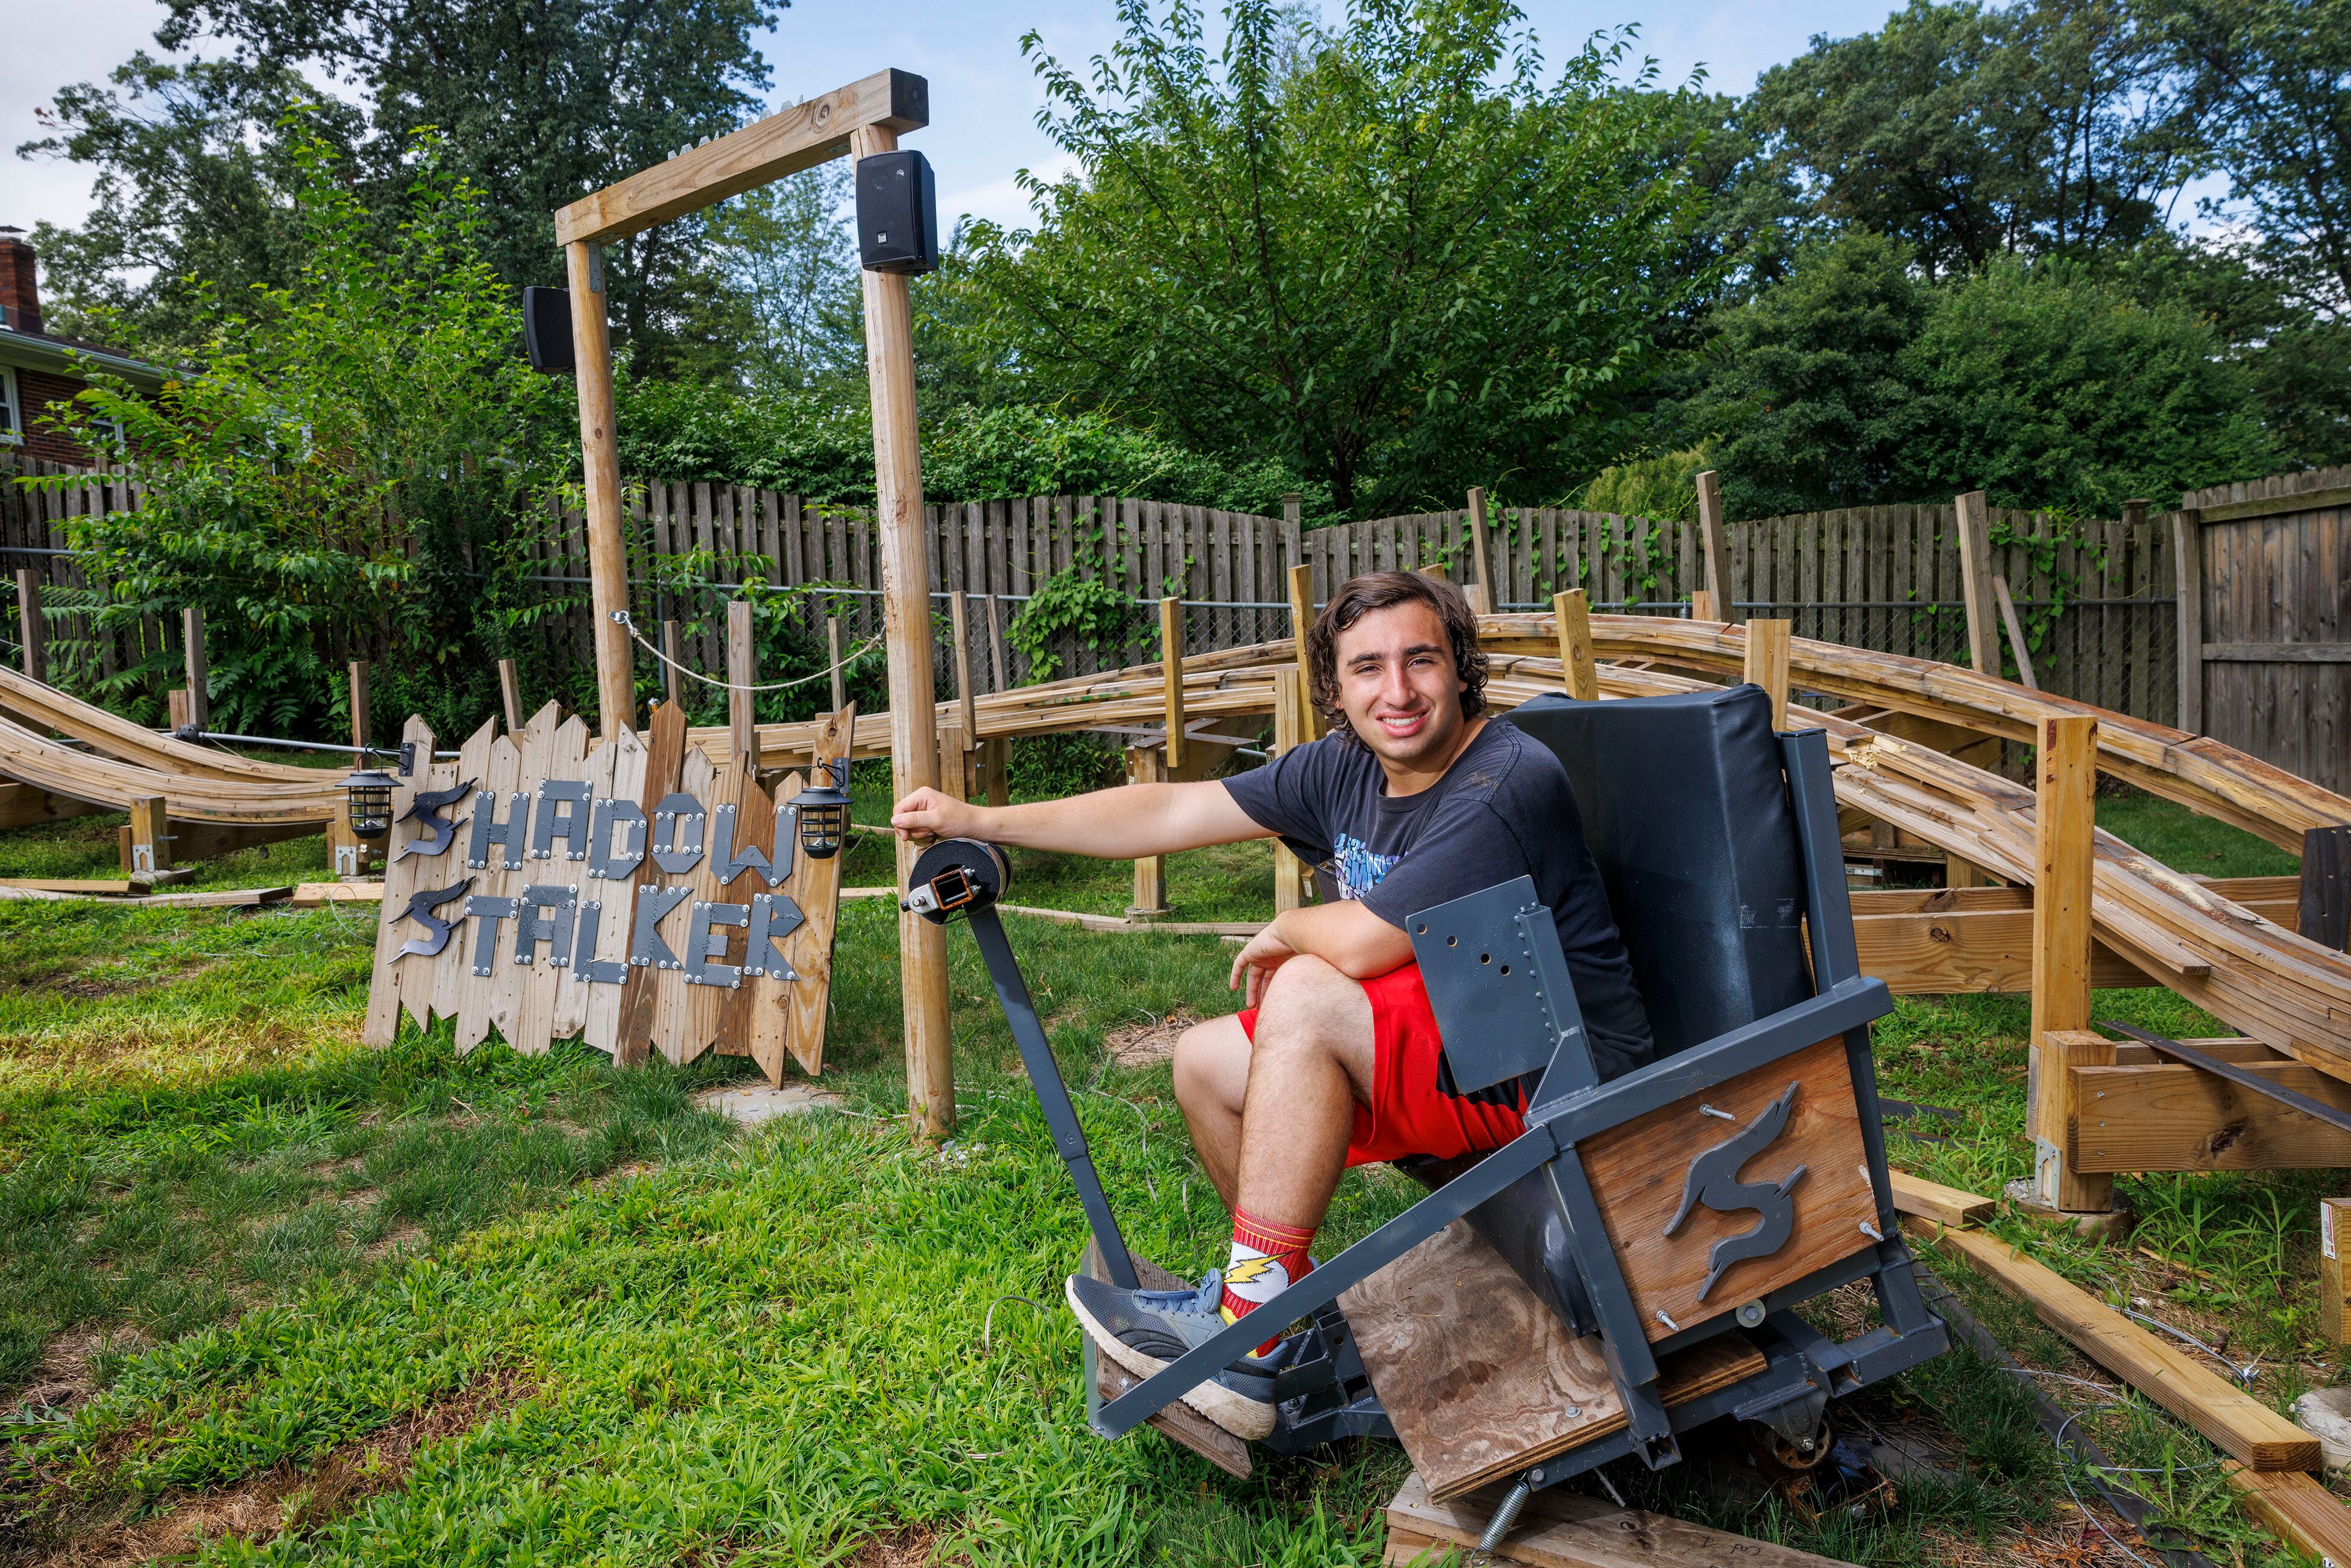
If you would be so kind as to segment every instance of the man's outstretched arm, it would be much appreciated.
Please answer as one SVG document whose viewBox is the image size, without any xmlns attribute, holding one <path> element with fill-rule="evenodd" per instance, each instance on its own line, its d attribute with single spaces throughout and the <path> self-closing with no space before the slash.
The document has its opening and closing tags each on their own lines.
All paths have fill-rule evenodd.
<svg viewBox="0 0 2351 1568">
<path fill-rule="evenodd" d="M 914 790 L 894 806 L 891 825 L 904 836 L 918 838 L 974 838 L 1002 844 L 1112 859 L 1143 858 L 1212 845 L 1273 836 L 1247 815 L 1219 781 L 1118 786 L 1061 800 L 1000 807 L 977 806 L 931 789 Z"/>
</svg>

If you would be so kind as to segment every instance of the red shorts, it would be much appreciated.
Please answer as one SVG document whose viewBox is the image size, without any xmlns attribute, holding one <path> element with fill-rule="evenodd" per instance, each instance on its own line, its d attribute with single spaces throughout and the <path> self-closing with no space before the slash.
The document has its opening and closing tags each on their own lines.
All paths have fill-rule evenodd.
<svg viewBox="0 0 2351 1568">
<path fill-rule="evenodd" d="M 1421 1155 L 1445 1158 L 1497 1148 L 1523 1131 L 1523 1115 L 1517 1110 L 1448 1096 L 1437 1088 L 1440 1033 L 1416 963 L 1361 982 L 1372 1007 L 1374 1030 L 1374 1059 L 1370 1105 L 1356 1104 L 1346 1164 L 1350 1166 Z M 1237 1017 L 1253 1040 L 1257 1009 L 1247 1009 Z"/>
</svg>

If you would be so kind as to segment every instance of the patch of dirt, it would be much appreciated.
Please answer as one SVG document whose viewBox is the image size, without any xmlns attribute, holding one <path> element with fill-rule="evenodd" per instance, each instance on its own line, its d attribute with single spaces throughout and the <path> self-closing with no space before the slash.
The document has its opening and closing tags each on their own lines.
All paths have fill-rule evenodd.
<svg viewBox="0 0 2351 1568">
<path fill-rule="evenodd" d="M 937 1532 L 927 1525 L 910 1525 L 868 1538 L 848 1562 L 850 1568 L 932 1568 Z"/>
<path fill-rule="evenodd" d="M 592 1189 L 600 1190 L 622 1181 L 648 1175 L 660 1168 L 655 1162 L 633 1161 L 620 1165 L 590 1179 L 589 1185 Z"/>
<path fill-rule="evenodd" d="M 20 1542 L 22 1561 L 44 1568 L 118 1568 L 193 1552 L 204 1543 L 231 1537 L 252 1540 L 313 1531 L 368 1497 L 402 1485 L 421 1446 L 466 1431 L 514 1407 L 538 1390 L 528 1373 L 496 1367 L 447 1397 L 402 1416 L 365 1437 L 342 1444 L 306 1469 L 285 1463 L 222 1489 L 167 1493 L 159 1514 L 132 1521 L 111 1521 L 76 1533 L 71 1520 L 63 1521 L 65 1539 L 35 1542 L 28 1533 Z M 0 1533 L 0 1548 L 12 1544 Z"/>
<path fill-rule="evenodd" d="M 96 1330 L 73 1330 L 53 1338 L 46 1348 L 42 1360 L 16 1402 L 18 1408 L 29 1412 L 71 1412 L 94 1393 L 95 1376 L 90 1364 L 93 1353 L 104 1341 Z"/>
<path fill-rule="evenodd" d="M 1163 1018 L 1139 1020 L 1110 1031 L 1104 1038 L 1104 1048 L 1112 1062 L 1123 1068 L 1144 1068 L 1171 1060 L 1178 1036 L 1203 1020 L 1196 1011 L 1180 1007 Z"/>
<path fill-rule="evenodd" d="M 419 1227 L 410 1223 L 402 1223 L 389 1233 L 363 1248 L 364 1255 L 371 1260 L 378 1260 L 396 1248 L 412 1248 L 424 1239 L 425 1232 Z"/>
</svg>

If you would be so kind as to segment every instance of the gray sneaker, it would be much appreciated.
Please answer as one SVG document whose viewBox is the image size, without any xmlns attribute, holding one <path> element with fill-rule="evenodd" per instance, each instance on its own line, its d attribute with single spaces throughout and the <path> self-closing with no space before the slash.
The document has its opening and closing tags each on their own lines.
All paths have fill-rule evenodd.
<svg viewBox="0 0 2351 1568">
<path fill-rule="evenodd" d="M 1227 1327 L 1220 1311 L 1222 1272 L 1212 1270 L 1197 1287 L 1173 1291 L 1126 1290 L 1084 1275 L 1071 1275 L 1064 1289 L 1069 1304 L 1100 1351 L 1137 1377 L 1148 1377 Z M 1233 1434 L 1251 1440 L 1270 1437 L 1275 1426 L 1274 1375 L 1290 1360 L 1296 1345 L 1287 1339 L 1263 1357 L 1251 1354 L 1238 1358 L 1221 1374 L 1182 1396 L 1185 1402 Z"/>
</svg>

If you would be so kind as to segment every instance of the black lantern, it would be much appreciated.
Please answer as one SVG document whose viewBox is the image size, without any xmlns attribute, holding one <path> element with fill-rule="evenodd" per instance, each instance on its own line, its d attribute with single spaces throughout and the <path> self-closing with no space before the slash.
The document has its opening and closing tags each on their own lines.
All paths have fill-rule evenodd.
<svg viewBox="0 0 2351 1568">
<path fill-rule="evenodd" d="M 368 769 L 353 773 L 343 782 L 347 793 L 349 824 L 355 836 L 366 841 L 380 839 L 389 833 L 392 825 L 392 801 L 396 780 L 381 771 Z"/>
<path fill-rule="evenodd" d="M 812 859 L 828 860 L 839 852 L 849 831 L 851 804 L 847 788 L 848 759 L 844 758 L 816 765 L 810 777 L 824 781 L 813 783 L 795 798 L 801 847 Z"/>
</svg>

